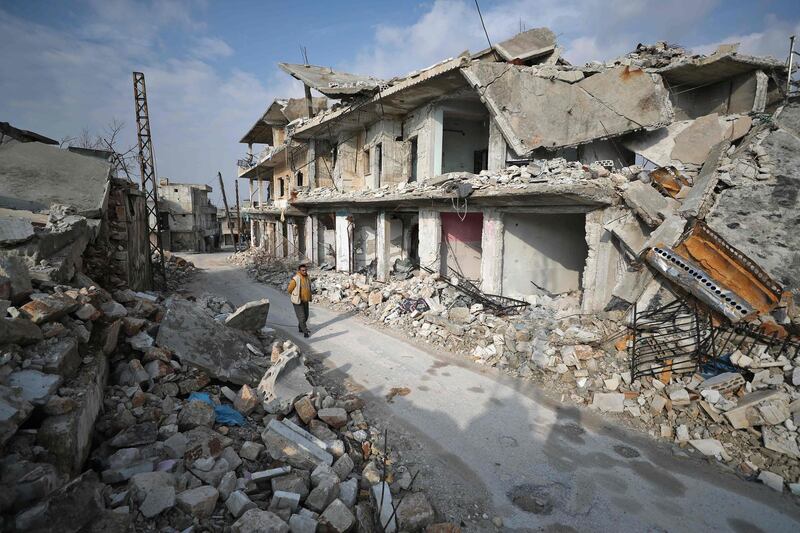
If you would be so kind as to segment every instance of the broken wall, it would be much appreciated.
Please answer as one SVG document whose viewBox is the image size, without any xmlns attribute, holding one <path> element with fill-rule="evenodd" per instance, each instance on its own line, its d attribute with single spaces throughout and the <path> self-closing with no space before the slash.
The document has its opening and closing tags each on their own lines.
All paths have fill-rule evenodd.
<svg viewBox="0 0 800 533">
<path fill-rule="evenodd" d="M 337 152 L 336 163 L 334 170 L 334 180 L 338 184 L 337 188 L 342 192 L 350 192 L 359 190 L 365 187 L 364 173 L 364 149 L 365 136 L 362 132 L 356 135 L 344 134 L 340 135 L 339 141 L 336 148 Z"/>
<path fill-rule="evenodd" d="M 502 281 L 503 295 L 521 297 L 537 293 L 542 289 L 552 294 L 556 294 L 580 289 L 581 275 L 586 262 L 587 250 L 585 239 L 585 214 L 548 214 L 504 213 L 504 227 L 503 274 Z"/>
<path fill-rule="evenodd" d="M 510 147 L 518 154 L 526 154 L 538 148 L 554 148 L 576 145 L 641 129 L 664 126 L 672 120 L 672 107 L 666 90 L 659 75 L 628 67 L 613 68 L 572 83 L 539 75 L 538 67 L 521 67 L 499 63 L 479 62 L 461 70 L 468 81 L 483 97 Z"/>
<path fill-rule="evenodd" d="M 757 95 L 757 79 L 756 70 L 708 85 L 695 87 L 683 85 L 670 86 L 670 99 L 675 110 L 675 120 L 694 119 L 708 114 L 717 113 L 721 115 L 739 113 L 744 114 L 754 111 L 754 105 Z"/>
<path fill-rule="evenodd" d="M 476 152 L 485 152 L 488 160 L 489 131 L 488 118 L 484 120 L 475 120 L 459 117 L 452 117 L 444 113 L 442 149 L 442 173 L 455 172 L 478 172 L 485 169 L 482 164 L 480 159 L 476 162 L 476 157 L 483 158 L 480 154 L 476 155 Z M 482 166 L 476 169 L 476 163 Z"/>
<path fill-rule="evenodd" d="M 403 121 L 403 129 L 406 141 L 416 138 L 417 142 L 417 181 L 422 182 L 435 175 L 434 171 L 437 160 L 441 162 L 441 154 L 437 155 L 437 150 L 441 151 L 441 143 L 437 139 L 437 126 L 441 129 L 440 119 L 442 112 L 435 105 L 429 104 L 416 109 L 409 113 Z M 406 172 L 406 178 L 410 177 L 411 169 L 411 160 L 409 162 Z"/>
<path fill-rule="evenodd" d="M 357 214 L 353 216 L 353 230 L 352 250 L 355 270 L 359 270 L 369 265 L 372 261 L 376 259 L 377 245 L 377 220 L 375 214 Z"/>
<path fill-rule="evenodd" d="M 406 170 L 408 154 L 408 144 L 402 140 L 402 122 L 398 119 L 385 118 L 370 125 L 367 129 L 364 150 L 370 150 L 370 168 L 365 170 L 365 181 L 371 188 L 377 188 L 385 184 L 396 184 L 407 180 Z M 379 161 L 376 148 L 379 144 L 381 148 L 381 156 Z M 381 164 L 382 168 L 377 167 Z"/>
</svg>

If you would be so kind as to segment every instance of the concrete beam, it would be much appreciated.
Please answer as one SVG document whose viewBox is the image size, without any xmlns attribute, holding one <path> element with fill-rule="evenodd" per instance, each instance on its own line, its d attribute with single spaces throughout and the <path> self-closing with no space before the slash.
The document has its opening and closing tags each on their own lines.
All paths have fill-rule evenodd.
<svg viewBox="0 0 800 533">
<path fill-rule="evenodd" d="M 430 152 L 431 156 L 429 159 L 432 165 L 429 176 L 434 177 L 442 174 L 443 163 L 442 159 L 443 155 L 443 110 L 440 106 L 436 106 L 431 113 L 430 120 L 430 132 L 429 136 L 430 142 Z"/>
<path fill-rule="evenodd" d="M 502 294 L 503 259 L 504 243 L 504 232 L 503 213 L 495 209 L 484 209 L 483 214 L 481 270 L 481 291 L 492 294 Z"/>
<path fill-rule="evenodd" d="M 391 270 L 390 259 L 390 226 L 389 219 L 385 211 L 380 211 L 377 216 L 376 231 L 377 236 L 376 244 L 377 279 L 381 281 L 387 281 Z"/>
<path fill-rule="evenodd" d="M 349 272 L 351 267 L 350 262 L 350 243 L 348 213 L 344 212 L 337 212 L 335 220 L 336 256 L 336 271 Z"/>
<path fill-rule="evenodd" d="M 441 237 L 442 230 L 440 212 L 428 209 L 420 209 L 419 214 L 419 245 L 418 247 L 421 266 L 429 268 L 439 273 L 441 263 L 440 259 Z"/>
</svg>

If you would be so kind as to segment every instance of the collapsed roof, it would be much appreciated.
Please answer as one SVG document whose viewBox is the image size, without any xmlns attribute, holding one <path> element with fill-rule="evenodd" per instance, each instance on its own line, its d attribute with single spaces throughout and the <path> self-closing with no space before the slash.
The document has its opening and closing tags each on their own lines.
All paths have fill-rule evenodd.
<svg viewBox="0 0 800 533">
<path fill-rule="evenodd" d="M 78 214 L 91 218 L 99 217 L 106 203 L 111 169 L 111 164 L 107 161 L 94 157 L 82 155 L 39 142 L 0 144 L 0 208 L 20 209 L 34 211 L 46 211 L 55 203 L 75 206 Z"/>
<path fill-rule="evenodd" d="M 299 64 L 279 63 L 279 67 L 299 81 L 323 94 L 332 98 L 343 98 L 352 97 L 357 95 L 370 94 L 385 82 L 376 78 L 352 74 L 334 70 L 328 67 Z"/>
<path fill-rule="evenodd" d="M 515 61 L 524 61 L 546 55 L 552 54 L 556 48 L 556 35 L 548 28 L 535 28 L 518 34 L 509 39 L 496 44 L 493 47 L 503 59 L 510 62 Z"/>
<path fill-rule="evenodd" d="M 556 77 L 543 76 L 538 67 L 518 67 L 510 64 L 480 62 L 463 69 L 462 73 L 482 97 L 506 140 L 517 154 L 524 155 L 538 148 L 555 148 L 572 146 L 641 129 L 655 129 L 669 124 L 672 118 L 672 108 L 668 93 L 662 84 L 658 75 L 647 73 L 639 68 L 616 67 L 583 79 L 575 83 Z"/>
<path fill-rule="evenodd" d="M 274 144 L 273 133 L 273 127 L 284 127 L 291 122 L 297 119 L 308 115 L 308 106 L 305 99 L 291 98 L 289 99 L 275 99 L 263 114 L 241 139 L 239 143 L 250 144 L 266 144 L 270 145 Z M 313 97 L 312 102 L 312 111 L 314 116 L 327 108 L 327 99 L 323 97 Z"/>
</svg>

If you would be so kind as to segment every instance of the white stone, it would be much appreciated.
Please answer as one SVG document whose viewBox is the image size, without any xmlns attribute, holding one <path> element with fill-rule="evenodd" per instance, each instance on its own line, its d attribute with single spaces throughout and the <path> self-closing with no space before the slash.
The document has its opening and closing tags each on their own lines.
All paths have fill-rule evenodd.
<svg viewBox="0 0 800 533">
<path fill-rule="evenodd" d="M 783 488 L 784 480 L 782 476 L 766 470 L 762 470 L 759 474 L 758 479 L 763 483 L 772 489 L 778 492 L 783 492 Z"/>
</svg>

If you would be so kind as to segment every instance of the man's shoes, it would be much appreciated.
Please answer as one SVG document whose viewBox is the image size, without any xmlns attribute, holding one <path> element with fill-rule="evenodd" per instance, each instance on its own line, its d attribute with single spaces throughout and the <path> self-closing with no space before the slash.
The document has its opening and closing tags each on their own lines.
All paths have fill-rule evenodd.
<svg viewBox="0 0 800 533">
<path fill-rule="evenodd" d="M 305 338 L 311 337 L 310 336 L 310 332 L 304 332 L 304 334 L 303 334 Z"/>
<path fill-rule="evenodd" d="M 299 326 L 298 328 L 298 332 L 303 333 L 303 331 Z"/>
</svg>

